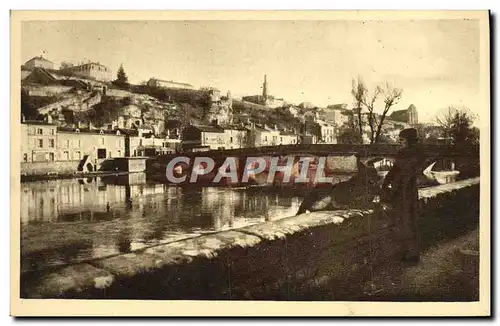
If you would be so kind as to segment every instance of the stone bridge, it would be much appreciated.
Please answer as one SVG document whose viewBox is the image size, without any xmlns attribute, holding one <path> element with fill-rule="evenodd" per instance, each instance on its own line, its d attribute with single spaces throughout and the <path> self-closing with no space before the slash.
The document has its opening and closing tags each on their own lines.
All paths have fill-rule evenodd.
<svg viewBox="0 0 500 326">
<path fill-rule="evenodd" d="M 281 157 L 292 156 L 296 157 L 307 156 L 332 158 L 334 164 L 339 167 L 340 172 L 355 172 L 357 160 L 364 162 L 371 162 L 382 159 L 394 159 L 398 150 L 398 145 L 379 144 L 369 145 L 343 144 L 300 144 L 296 145 L 287 145 L 221 150 L 217 150 L 202 152 L 189 152 L 159 156 L 149 160 L 146 171 L 151 174 L 164 174 L 166 166 L 173 158 L 180 156 L 188 157 L 192 163 L 195 157 L 209 157 L 215 160 L 216 168 L 222 164 L 227 157 L 237 157 L 240 167 L 248 157 Z M 460 178 L 467 178 L 479 175 L 479 146 L 458 147 L 453 145 L 421 145 L 422 154 L 426 156 L 426 167 L 435 162 L 446 168 L 451 166 L 460 171 Z M 346 166 L 346 161 L 341 158 L 352 157 L 353 161 Z"/>
</svg>

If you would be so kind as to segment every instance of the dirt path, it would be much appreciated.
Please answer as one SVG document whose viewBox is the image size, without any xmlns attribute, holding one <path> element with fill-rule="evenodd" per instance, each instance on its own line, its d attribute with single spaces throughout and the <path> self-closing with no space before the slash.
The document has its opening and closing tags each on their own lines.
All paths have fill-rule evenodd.
<svg viewBox="0 0 500 326">
<path fill-rule="evenodd" d="M 341 286 L 337 284 L 325 290 L 322 294 L 323 300 L 332 297 L 336 300 L 399 301 L 478 301 L 478 287 L 479 281 L 478 270 L 478 256 L 473 254 L 479 250 L 479 234 L 477 229 L 455 239 L 441 242 L 427 249 L 421 256 L 421 261 L 416 265 L 410 265 L 396 261 L 368 270 L 359 278 L 352 283 Z M 470 255 L 464 255 L 460 249 L 470 250 Z"/>
</svg>

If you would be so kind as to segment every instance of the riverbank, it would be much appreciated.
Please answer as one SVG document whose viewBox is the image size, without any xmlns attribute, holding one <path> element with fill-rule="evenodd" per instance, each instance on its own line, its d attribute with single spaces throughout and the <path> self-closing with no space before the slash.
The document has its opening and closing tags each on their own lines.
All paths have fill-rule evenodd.
<svg viewBox="0 0 500 326">
<path fill-rule="evenodd" d="M 112 257 L 99 259 L 48 271 L 21 275 L 21 296 L 27 298 L 179 299 L 260 300 L 295 300 L 306 297 L 308 293 L 316 293 L 327 284 L 340 284 L 348 287 L 359 276 L 394 259 L 400 246 L 394 232 L 394 222 L 387 212 L 370 210 L 347 210 L 318 212 L 290 217 L 154 246 L 150 246 Z M 419 228 L 422 232 L 424 250 L 441 241 L 456 239 L 464 233 L 477 227 L 479 210 L 479 177 L 454 183 L 419 190 L 422 208 Z M 335 296 L 335 300 L 342 300 L 342 296 Z"/>
<path fill-rule="evenodd" d="M 100 177 L 107 176 L 123 176 L 131 174 L 133 172 L 124 172 L 102 171 L 98 171 L 94 172 L 85 172 L 63 173 L 56 173 L 32 175 L 21 175 L 20 179 L 21 183 L 28 182 L 42 181 L 49 180 L 65 179 L 82 178 Z"/>
</svg>

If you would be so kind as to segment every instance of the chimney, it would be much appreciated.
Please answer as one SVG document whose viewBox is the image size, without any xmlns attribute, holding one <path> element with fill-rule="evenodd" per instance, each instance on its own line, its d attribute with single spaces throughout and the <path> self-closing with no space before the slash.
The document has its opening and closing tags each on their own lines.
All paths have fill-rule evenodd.
<svg viewBox="0 0 500 326">
<path fill-rule="evenodd" d="M 219 125 L 218 124 L 218 120 L 217 119 L 213 119 L 212 121 L 212 125 L 215 126 Z"/>
<path fill-rule="evenodd" d="M 45 119 L 47 123 L 51 124 L 52 122 L 52 117 L 49 113 L 46 117 L 46 119 Z"/>
<path fill-rule="evenodd" d="M 82 128 L 82 123 L 83 122 L 79 121 L 77 123 L 77 128 L 80 129 Z"/>
<path fill-rule="evenodd" d="M 274 125 L 274 130 L 277 131 L 278 129 L 277 124 Z"/>
<path fill-rule="evenodd" d="M 23 114 L 22 113 L 21 118 L 22 123 L 26 122 L 25 121 L 25 115 Z"/>
<path fill-rule="evenodd" d="M 92 122 L 89 122 L 89 123 L 88 127 L 89 125 L 89 130 L 93 130 L 94 128 L 94 126 Z"/>
</svg>

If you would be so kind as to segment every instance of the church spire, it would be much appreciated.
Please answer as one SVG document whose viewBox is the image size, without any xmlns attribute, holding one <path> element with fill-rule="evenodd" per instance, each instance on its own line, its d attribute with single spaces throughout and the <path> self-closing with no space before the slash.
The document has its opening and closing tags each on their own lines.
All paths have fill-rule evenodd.
<svg viewBox="0 0 500 326">
<path fill-rule="evenodd" d="M 263 95 L 264 100 L 266 100 L 268 96 L 268 90 L 267 79 L 267 75 L 264 75 L 263 92 L 262 97 Z"/>
</svg>

